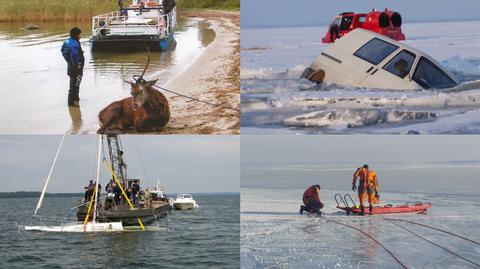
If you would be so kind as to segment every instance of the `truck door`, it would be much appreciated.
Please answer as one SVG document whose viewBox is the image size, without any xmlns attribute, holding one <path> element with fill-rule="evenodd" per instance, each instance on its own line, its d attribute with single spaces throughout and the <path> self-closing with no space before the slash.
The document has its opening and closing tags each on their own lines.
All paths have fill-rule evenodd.
<svg viewBox="0 0 480 269">
<path fill-rule="evenodd" d="M 372 88 L 395 89 L 416 89 L 421 88 L 416 83 L 412 81 L 410 73 L 414 64 L 417 55 L 407 49 L 403 49 L 390 59 L 385 60 L 376 66 L 362 82 L 362 86 Z"/>
</svg>

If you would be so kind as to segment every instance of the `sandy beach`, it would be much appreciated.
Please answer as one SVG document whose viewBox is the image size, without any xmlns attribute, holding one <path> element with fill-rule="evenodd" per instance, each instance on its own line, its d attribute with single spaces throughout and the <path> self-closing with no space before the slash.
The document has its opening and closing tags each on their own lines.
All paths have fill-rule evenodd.
<svg viewBox="0 0 480 269">
<path fill-rule="evenodd" d="M 238 12 L 210 11 L 182 12 L 183 16 L 200 18 L 207 21 L 215 33 L 215 39 L 193 63 L 182 72 L 162 86 L 170 90 L 208 102 L 234 108 L 229 110 L 223 107 L 217 107 L 194 101 L 169 93 L 165 93 L 170 103 L 171 115 L 170 121 L 161 133 L 178 134 L 240 134 L 240 112 L 238 111 L 240 102 L 239 67 L 239 26 L 240 18 Z"/>
</svg>

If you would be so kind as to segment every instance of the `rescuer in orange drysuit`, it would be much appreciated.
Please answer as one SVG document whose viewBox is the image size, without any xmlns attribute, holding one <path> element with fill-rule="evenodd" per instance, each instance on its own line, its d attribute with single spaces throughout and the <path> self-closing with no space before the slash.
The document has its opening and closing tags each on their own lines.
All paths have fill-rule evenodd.
<svg viewBox="0 0 480 269">
<path fill-rule="evenodd" d="M 369 169 L 368 165 L 365 164 L 361 167 L 357 169 L 353 176 L 352 189 L 353 191 L 357 191 L 356 182 L 359 178 L 358 195 L 360 202 L 361 215 L 364 215 L 364 197 L 365 191 L 368 195 L 369 209 L 369 214 L 372 215 L 373 213 L 373 206 L 375 202 L 375 199 L 379 199 L 380 197 L 378 193 L 379 190 L 378 185 L 377 176 L 375 171 Z"/>
<path fill-rule="evenodd" d="M 303 201 L 304 205 L 301 205 L 300 210 L 300 214 L 303 214 L 304 210 L 310 213 L 316 213 L 320 215 L 321 215 L 321 213 L 320 209 L 324 208 L 324 204 L 320 201 L 319 191 L 320 193 L 320 185 L 312 185 L 304 192 L 303 197 Z"/>
</svg>

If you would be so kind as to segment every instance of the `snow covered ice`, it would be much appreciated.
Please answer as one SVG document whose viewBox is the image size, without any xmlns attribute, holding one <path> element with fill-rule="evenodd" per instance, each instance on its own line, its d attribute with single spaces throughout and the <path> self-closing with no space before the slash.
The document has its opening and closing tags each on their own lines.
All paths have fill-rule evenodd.
<svg viewBox="0 0 480 269">
<path fill-rule="evenodd" d="M 327 27 L 305 27 L 300 28 L 242 29 L 241 36 L 241 79 L 242 133 L 391 133 L 395 134 L 480 133 L 480 88 L 459 92 L 421 91 L 399 91 L 362 88 L 348 88 L 324 84 L 316 85 L 306 80 L 299 80 L 301 73 L 328 44 L 321 44 L 321 38 Z M 472 81 L 480 79 L 480 21 L 468 22 L 444 22 L 405 24 L 401 27 L 406 35 L 406 43 L 425 52 L 437 60 L 462 82 Z"/>
</svg>

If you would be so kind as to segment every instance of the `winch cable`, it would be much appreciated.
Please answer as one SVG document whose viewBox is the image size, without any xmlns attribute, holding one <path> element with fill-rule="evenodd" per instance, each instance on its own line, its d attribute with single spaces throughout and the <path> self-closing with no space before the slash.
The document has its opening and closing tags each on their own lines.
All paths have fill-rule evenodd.
<svg viewBox="0 0 480 269">
<path fill-rule="evenodd" d="M 408 268 L 396 255 L 378 240 L 373 236 L 366 232 L 361 229 L 358 228 L 351 225 L 346 224 L 332 219 L 328 219 L 323 216 L 320 216 L 320 218 L 326 220 L 327 222 L 331 222 L 350 228 L 356 230 L 361 233 L 368 237 L 382 247 L 387 253 L 391 255 L 396 262 L 402 267 L 406 269 L 408 269 Z"/>
<path fill-rule="evenodd" d="M 450 250 L 450 249 L 444 247 L 428 239 L 421 235 L 416 233 L 411 230 L 400 225 L 394 222 L 390 221 L 389 222 L 392 224 L 414 235 L 419 238 L 432 244 L 433 245 L 438 247 L 457 257 L 474 265 L 480 267 L 480 263 L 475 262 Z M 386 218 L 384 218 L 384 219 L 388 221 Z"/>
<path fill-rule="evenodd" d="M 239 109 L 229 106 L 223 104 L 219 104 L 206 101 L 179 93 L 165 88 L 160 86 L 154 85 L 152 87 L 171 93 L 178 96 L 186 98 L 190 100 L 206 104 L 211 106 L 218 107 L 239 112 L 240 112 L 240 109 Z M 145 83 L 148 82 L 140 76 L 138 75 L 133 75 L 133 79 L 136 83 L 140 82 Z"/>
<path fill-rule="evenodd" d="M 176 95 L 182 97 L 198 102 L 206 104 L 211 106 L 218 107 L 226 109 L 231 110 L 238 112 L 240 112 L 240 109 L 234 108 L 223 104 L 219 104 L 206 101 L 196 98 L 182 94 L 172 91 L 160 86 L 154 85 L 152 86 L 154 87 L 162 90 Z"/>
<path fill-rule="evenodd" d="M 420 223 L 407 220 L 399 219 L 385 218 L 385 220 L 391 221 L 395 221 L 404 222 L 421 226 L 427 228 L 431 229 L 456 237 L 475 244 L 480 245 L 480 242 L 473 240 L 457 234 L 441 229 L 435 227 Z"/>
</svg>

